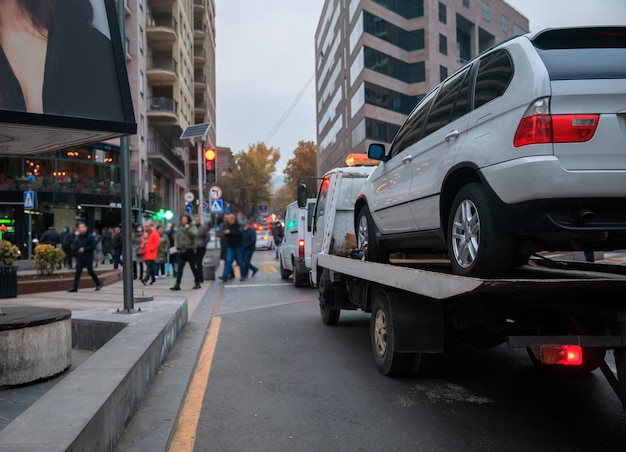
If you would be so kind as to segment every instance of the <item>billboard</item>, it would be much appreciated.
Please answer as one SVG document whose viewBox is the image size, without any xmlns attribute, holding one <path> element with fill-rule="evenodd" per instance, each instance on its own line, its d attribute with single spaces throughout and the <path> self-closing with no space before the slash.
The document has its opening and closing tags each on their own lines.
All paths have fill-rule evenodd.
<svg viewBox="0 0 626 452">
<path fill-rule="evenodd" d="M 124 55 L 114 0 L 17 0 L 4 4 L 0 10 L 0 154 L 31 154 L 98 141 L 134 133 L 136 128 Z"/>
</svg>

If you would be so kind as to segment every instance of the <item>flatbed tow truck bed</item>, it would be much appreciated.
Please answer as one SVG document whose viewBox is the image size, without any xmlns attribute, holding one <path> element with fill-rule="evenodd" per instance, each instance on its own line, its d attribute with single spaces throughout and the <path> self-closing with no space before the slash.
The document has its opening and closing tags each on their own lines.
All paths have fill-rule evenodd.
<svg viewBox="0 0 626 452">
<path fill-rule="evenodd" d="M 444 260 L 393 260 L 390 265 L 320 253 L 316 265 L 329 271 L 332 284 L 342 289 L 341 296 L 333 295 L 342 303 L 340 309 L 363 309 L 374 314 L 383 311 L 384 336 L 376 337 L 377 331 L 372 318 L 372 345 L 379 370 L 386 375 L 401 374 L 395 370 L 410 368 L 405 365 L 395 366 L 394 361 L 407 364 L 407 355 L 444 352 L 444 337 L 451 324 L 461 329 L 468 318 L 492 315 L 500 319 L 500 323 L 491 325 L 511 348 L 526 348 L 530 351 L 569 345 L 581 347 L 585 359 L 596 364 L 588 370 L 599 367 L 626 409 L 626 266 L 558 261 L 534 257 L 528 265 L 516 269 L 507 277 L 491 279 L 472 278 L 451 274 L 449 263 Z M 604 359 L 607 350 L 614 350 L 616 373 L 612 371 Z M 544 359 L 537 356 L 536 363 Z M 323 311 L 321 293 L 320 307 Z"/>
</svg>

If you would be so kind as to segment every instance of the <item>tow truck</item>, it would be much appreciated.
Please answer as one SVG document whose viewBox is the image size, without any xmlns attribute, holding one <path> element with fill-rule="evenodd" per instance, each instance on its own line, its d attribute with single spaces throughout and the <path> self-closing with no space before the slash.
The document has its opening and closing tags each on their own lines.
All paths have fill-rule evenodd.
<svg viewBox="0 0 626 452">
<path fill-rule="evenodd" d="M 321 179 L 314 215 L 310 283 L 319 290 L 319 304 L 322 321 L 328 325 L 338 325 L 341 310 L 360 310 L 371 313 L 370 330 L 371 346 L 377 369 L 386 376 L 399 376 L 416 373 L 427 368 L 435 355 L 446 353 L 464 342 L 478 348 L 490 348 L 505 343 L 511 348 L 525 348 L 535 365 L 566 367 L 571 370 L 588 372 L 599 368 L 626 409 L 626 266 L 553 260 L 541 255 L 533 256 L 528 264 L 513 270 L 506 278 L 486 279 L 454 275 L 446 256 L 391 256 L 389 263 L 370 262 L 366 258 L 367 250 L 357 248 L 355 232 L 354 205 L 359 189 L 373 169 L 364 157 L 357 154 L 349 156 L 353 166 L 331 169 Z M 306 203 L 306 184 L 299 184 L 297 193 L 298 203 Z M 615 371 L 607 363 L 606 356 L 609 349 L 614 353 Z"/>
</svg>

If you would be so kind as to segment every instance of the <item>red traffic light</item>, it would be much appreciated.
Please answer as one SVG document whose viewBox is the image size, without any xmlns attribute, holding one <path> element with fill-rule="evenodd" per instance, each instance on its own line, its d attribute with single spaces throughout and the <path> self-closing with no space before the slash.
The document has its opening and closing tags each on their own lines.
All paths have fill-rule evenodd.
<svg viewBox="0 0 626 452">
<path fill-rule="evenodd" d="M 211 148 L 208 148 L 204 150 L 204 156 L 207 161 L 211 161 L 215 160 L 216 156 L 216 152 L 215 150 Z"/>
</svg>

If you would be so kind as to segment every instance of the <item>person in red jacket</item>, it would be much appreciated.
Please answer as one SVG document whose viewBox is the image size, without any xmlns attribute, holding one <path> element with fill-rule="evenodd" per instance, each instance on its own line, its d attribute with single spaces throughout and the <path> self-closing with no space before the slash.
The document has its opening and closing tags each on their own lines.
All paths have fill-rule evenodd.
<svg viewBox="0 0 626 452">
<path fill-rule="evenodd" d="M 152 223 L 147 223 L 145 227 L 145 231 L 144 233 L 147 238 L 144 243 L 143 250 L 143 258 L 147 266 L 146 275 L 141 281 L 145 286 L 149 279 L 151 279 L 150 284 L 154 284 L 156 280 L 154 270 L 155 262 L 157 257 L 160 241 L 160 237 L 159 233 Z"/>
</svg>

